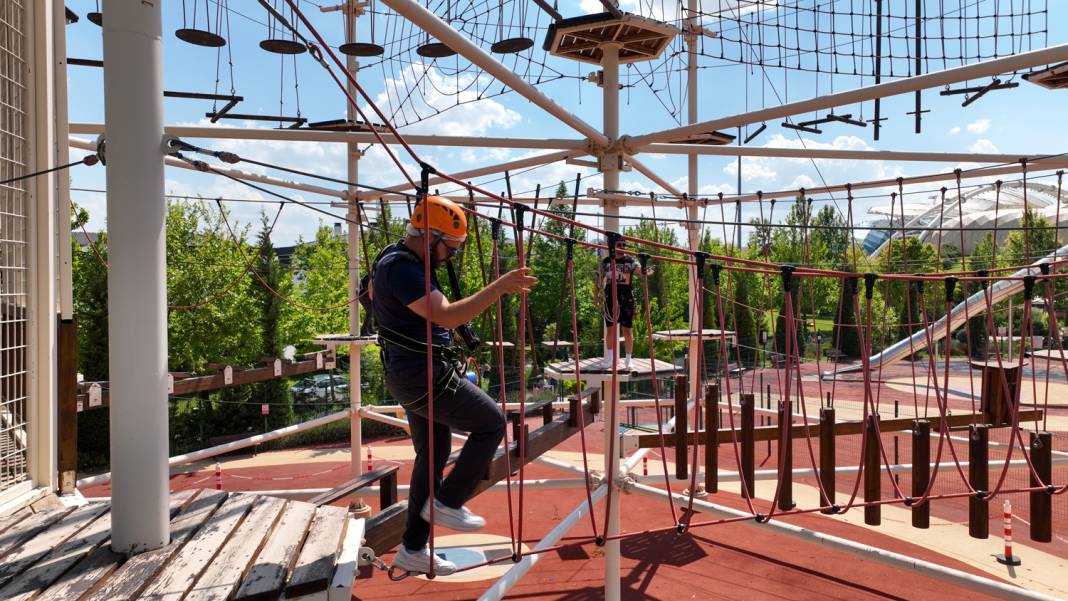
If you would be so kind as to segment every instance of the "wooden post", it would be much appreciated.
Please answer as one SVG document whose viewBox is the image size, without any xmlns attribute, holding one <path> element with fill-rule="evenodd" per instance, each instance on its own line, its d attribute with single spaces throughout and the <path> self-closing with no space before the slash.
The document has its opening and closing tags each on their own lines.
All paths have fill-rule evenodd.
<svg viewBox="0 0 1068 601">
<path fill-rule="evenodd" d="M 820 419 L 820 479 L 823 490 L 820 494 L 820 500 L 821 506 L 829 506 L 835 504 L 835 469 L 836 465 L 835 450 L 835 426 L 836 422 L 835 411 L 832 407 L 821 408 Z M 824 509 L 821 513 L 830 514 L 834 511 L 830 509 Z"/>
<path fill-rule="evenodd" d="M 716 434 L 718 430 L 718 414 L 719 386 L 716 382 L 706 385 L 705 404 L 704 410 L 706 439 L 705 444 L 705 492 L 714 493 L 718 492 L 718 460 L 719 444 Z"/>
<path fill-rule="evenodd" d="M 880 449 L 880 442 L 876 427 L 879 417 L 876 413 L 868 416 L 865 431 L 866 441 L 864 456 L 864 503 L 878 501 L 881 496 Z M 864 512 L 864 522 L 869 525 L 881 525 L 881 505 L 865 505 Z"/>
<path fill-rule="evenodd" d="M 973 425 L 970 430 L 969 443 L 969 480 L 972 488 L 985 494 L 989 491 L 989 425 Z M 985 499 L 972 496 L 969 500 L 969 535 L 974 538 L 985 539 L 989 537 L 989 504 Z"/>
<path fill-rule="evenodd" d="M 508 412 L 506 417 L 511 424 L 512 432 L 512 441 L 518 441 L 521 435 L 521 428 L 524 421 L 521 414 L 517 411 L 508 411 Z"/>
<path fill-rule="evenodd" d="M 916 419 L 914 423 L 912 434 L 912 498 L 917 499 L 923 495 L 929 485 L 930 471 L 930 422 L 923 419 Z M 912 524 L 914 528 L 928 529 L 930 524 L 930 503 L 926 502 L 921 505 L 912 507 Z"/>
<path fill-rule="evenodd" d="M 778 505 L 779 509 L 785 511 L 792 509 L 795 505 L 792 499 L 792 437 L 791 433 L 792 419 L 790 414 L 786 412 L 786 405 L 780 401 L 778 411 L 779 442 L 782 446 L 778 454 L 782 462 L 780 472 L 782 480 L 779 488 Z"/>
<path fill-rule="evenodd" d="M 681 480 L 688 478 L 687 453 L 688 446 L 686 439 L 688 430 L 687 413 L 687 377 L 683 375 L 678 375 L 675 380 L 674 402 L 675 410 L 675 450 L 676 478 Z"/>
<path fill-rule="evenodd" d="M 397 471 L 392 471 L 379 481 L 380 491 L 380 511 L 396 503 L 398 498 Z"/>
<path fill-rule="evenodd" d="M 755 401 L 753 393 L 741 393 L 739 402 L 741 413 L 741 477 L 751 498 L 755 496 Z"/>
<path fill-rule="evenodd" d="M 553 421 L 553 408 L 552 401 L 548 401 L 542 408 L 543 425 L 547 425 Z"/>
<path fill-rule="evenodd" d="M 602 388 L 599 387 L 591 394 L 589 403 L 591 415 L 597 415 L 600 411 L 600 406 L 601 394 Z M 581 388 L 579 394 L 581 400 Z"/>
<path fill-rule="evenodd" d="M 579 427 L 579 413 L 581 410 L 581 397 L 569 399 L 569 408 L 568 423 L 569 427 Z"/>
<path fill-rule="evenodd" d="M 1030 477 L 1030 486 L 1052 485 L 1052 436 L 1051 432 L 1031 432 L 1031 458 L 1034 470 Z M 1040 542 L 1052 542 L 1052 495 L 1045 491 L 1030 492 L 1030 536 L 1033 541 Z M 1040 480 L 1036 479 L 1036 473 Z"/>
<path fill-rule="evenodd" d="M 58 327 L 58 414 L 57 418 L 58 440 L 57 458 L 59 477 L 59 492 L 63 495 L 73 494 L 76 488 L 77 472 L 77 425 L 78 421 L 77 392 L 77 324 L 75 320 L 59 320 Z"/>
</svg>

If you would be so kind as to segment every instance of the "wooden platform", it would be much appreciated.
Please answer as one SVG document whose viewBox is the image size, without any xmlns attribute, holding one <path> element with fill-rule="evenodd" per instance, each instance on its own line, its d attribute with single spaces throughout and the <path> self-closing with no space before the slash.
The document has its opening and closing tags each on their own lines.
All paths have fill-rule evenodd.
<svg viewBox="0 0 1068 601">
<path fill-rule="evenodd" d="M 657 331 L 653 333 L 653 340 L 687 341 L 697 337 L 697 332 L 686 329 L 676 329 L 672 330 Z M 715 329 L 704 329 L 700 331 L 702 340 L 706 342 L 721 342 L 721 335 L 728 341 L 732 343 L 735 341 L 735 332 L 731 331 L 722 331 Z"/>
<path fill-rule="evenodd" d="M 630 369 L 624 369 L 622 360 L 619 361 L 619 366 L 617 370 L 617 380 L 624 383 L 633 381 L 650 380 L 653 376 L 653 366 L 648 358 L 634 358 Z M 611 380 L 612 376 L 611 371 L 598 367 L 603 358 L 596 357 L 579 360 L 579 375 L 581 380 L 592 383 L 597 383 Z M 575 381 L 574 361 L 557 361 L 546 366 L 544 372 L 545 376 L 556 381 Z M 655 367 L 657 377 L 663 377 L 675 375 L 681 369 L 667 362 L 656 360 Z"/>
<path fill-rule="evenodd" d="M 246 493 L 230 493 L 213 490 L 185 490 L 170 496 L 171 544 L 129 558 L 110 550 L 111 519 L 110 502 L 95 502 L 78 507 L 24 508 L 0 519 L 0 599 L 26 601 L 33 599 L 63 600 L 164 599 L 280 599 L 351 599 L 365 521 L 350 518 L 345 509 Z"/>
<path fill-rule="evenodd" d="M 335 348 L 340 345 L 351 345 L 364 346 L 376 344 L 378 343 L 377 335 L 365 336 L 356 336 L 346 333 L 340 333 L 338 334 L 323 334 L 314 338 L 314 343 L 318 345 L 327 347 L 329 349 Z"/>
</svg>

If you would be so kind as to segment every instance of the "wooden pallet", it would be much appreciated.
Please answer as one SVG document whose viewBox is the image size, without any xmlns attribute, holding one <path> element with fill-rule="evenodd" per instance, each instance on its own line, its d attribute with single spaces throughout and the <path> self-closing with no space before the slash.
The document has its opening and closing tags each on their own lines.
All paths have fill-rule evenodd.
<svg viewBox="0 0 1068 601">
<path fill-rule="evenodd" d="M 171 498 L 171 542 L 164 547 L 129 557 L 113 552 L 109 547 L 112 516 L 110 502 L 91 503 L 78 508 L 23 509 L 0 521 L 4 544 L 0 548 L 0 600 L 150 599 L 159 600 L 264 599 L 350 599 L 364 533 L 364 520 L 352 519 L 345 509 L 246 493 L 228 493 L 209 489 L 176 492 Z"/>
<path fill-rule="evenodd" d="M 648 358 L 636 358 L 632 359 L 631 368 L 625 370 L 621 359 L 617 368 L 616 378 L 618 382 L 627 382 L 653 379 L 654 367 L 656 377 L 666 377 L 674 375 L 678 372 L 679 368 L 665 361 L 656 360 L 654 365 Z M 612 377 L 611 371 L 600 366 L 603 358 L 597 357 L 579 360 L 579 378 L 588 383 L 597 383 L 610 381 Z M 553 362 L 546 366 L 544 372 L 545 376 L 556 381 L 575 381 L 575 364 L 572 360 Z"/>
</svg>

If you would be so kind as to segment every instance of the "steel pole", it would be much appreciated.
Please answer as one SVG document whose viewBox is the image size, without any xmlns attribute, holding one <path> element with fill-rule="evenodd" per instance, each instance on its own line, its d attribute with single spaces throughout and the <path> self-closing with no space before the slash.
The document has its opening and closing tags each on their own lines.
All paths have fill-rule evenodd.
<svg viewBox="0 0 1068 601">
<path fill-rule="evenodd" d="M 358 336 L 361 329 L 360 305 L 357 300 L 360 277 L 360 214 L 357 199 L 358 187 L 350 184 L 348 188 L 348 221 L 347 228 L 349 269 L 348 274 L 349 328 L 351 336 Z M 350 383 L 349 388 L 351 413 L 350 420 L 350 459 L 352 476 L 359 476 L 363 470 L 362 439 L 362 416 L 359 410 L 362 403 L 361 368 L 361 344 L 350 344 Z M 341 7 L 344 15 L 346 43 L 356 42 L 356 23 L 358 4 L 351 0 L 347 0 Z M 348 142 L 347 147 L 347 166 L 348 182 L 358 182 L 360 151 L 355 142 Z M 358 75 L 359 64 L 354 56 L 346 55 L 346 67 L 352 74 L 354 81 Z M 354 123 L 357 117 L 354 107 L 346 101 L 347 120 Z M 357 93 L 353 81 L 347 79 L 346 84 L 349 95 L 355 98 Z"/>
<path fill-rule="evenodd" d="M 687 26 L 685 39 L 687 44 L 687 124 L 695 124 L 698 118 L 697 33 L 697 0 L 687 0 Z M 688 246 L 691 251 L 698 251 L 699 243 L 698 209 L 693 199 L 698 195 L 699 187 L 698 155 L 692 152 L 687 155 L 688 173 L 688 196 L 690 201 L 686 206 L 688 223 L 686 225 Z M 689 398 L 696 401 L 699 397 L 702 364 L 700 364 L 701 344 L 697 337 L 689 337 L 688 346 Z M 702 287 L 698 285 L 696 267 L 692 265 L 688 267 L 688 276 L 689 328 L 691 332 L 697 332 L 701 322 L 698 312 L 700 305 L 699 296 L 702 292 Z"/>
<path fill-rule="evenodd" d="M 110 436 L 112 480 L 112 550 L 129 555 L 157 548 L 169 543 L 168 484 L 167 340 L 165 231 L 162 36 L 161 3 L 105 0 L 103 14 L 104 92 L 107 170 L 106 174 L 109 245 L 109 351 L 111 399 Z"/>
<path fill-rule="evenodd" d="M 606 486 L 615 488 L 611 495 L 611 504 L 606 509 L 610 514 L 605 537 L 611 537 L 619 534 L 622 491 L 617 486 L 615 477 L 619 469 L 619 444 L 611 445 L 610 441 L 619 439 L 618 427 L 619 419 L 617 403 L 620 395 L 620 387 L 617 379 L 613 387 L 610 382 L 604 410 L 605 454 L 604 461 L 607 479 Z M 619 53 L 621 46 L 617 43 L 602 44 L 602 79 L 604 136 L 612 143 L 619 138 Z M 620 542 L 616 539 L 605 543 L 605 600 L 619 601 L 621 593 L 620 568 Z M 619 154 L 607 154 L 602 159 L 602 167 L 605 189 L 615 191 L 619 189 Z M 607 231 L 619 232 L 618 208 L 614 202 L 604 202 L 604 226 Z M 615 335 L 605 342 L 618 351 L 620 330 L 617 326 Z M 613 352 L 613 359 L 619 361 L 619 353 Z M 610 446 L 615 449 L 615 453 L 609 453 Z"/>
</svg>

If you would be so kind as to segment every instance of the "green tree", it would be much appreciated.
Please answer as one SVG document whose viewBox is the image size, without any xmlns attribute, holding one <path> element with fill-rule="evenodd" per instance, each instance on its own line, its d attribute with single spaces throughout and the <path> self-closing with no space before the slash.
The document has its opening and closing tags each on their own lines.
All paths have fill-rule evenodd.
<svg viewBox="0 0 1068 601">
<path fill-rule="evenodd" d="M 282 344 L 280 338 L 280 330 L 283 307 L 283 301 L 273 292 L 282 289 L 285 277 L 284 273 L 270 237 L 271 223 L 265 213 L 261 218 L 261 229 L 258 235 L 255 268 L 265 284 L 254 289 L 254 296 L 259 307 L 260 329 L 262 336 L 261 355 L 266 358 L 276 358 L 282 355 Z M 255 396 L 263 403 L 268 404 L 270 411 L 268 422 L 269 427 L 276 428 L 291 424 L 294 416 L 292 404 L 286 393 L 284 380 L 272 379 L 259 384 Z"/>
</svg>

